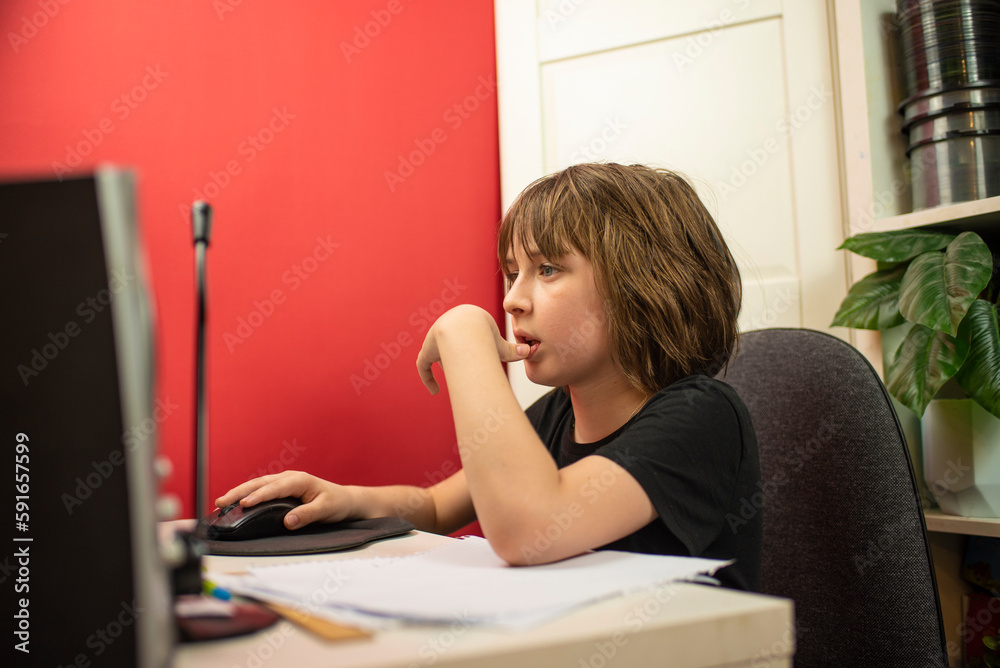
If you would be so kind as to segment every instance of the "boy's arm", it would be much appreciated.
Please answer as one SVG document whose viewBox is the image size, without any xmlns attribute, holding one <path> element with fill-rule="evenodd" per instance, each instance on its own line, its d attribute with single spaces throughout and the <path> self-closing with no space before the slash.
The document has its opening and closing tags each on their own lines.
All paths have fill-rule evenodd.
<svg viewBox="0 0 1000 668">
<path fill-rule="evenodd" d="M 576 555 L 631 534 L 656 518 L 656 513 L 644 490 L 632 476 L 608 458 L 589 456 L 560 471 L 517 402 L 500 362 L 522 359 L 524 352 L 503 339 L 490 315 L 477 307 L 459 306 L 442 315 L 429 332 L 418 359 L 418 371 L 433 394 L 439 388 L 430 371 L 435 361 L 445 370 L 463 467 L 478 519 L 495 552 L 511 564 L 545 563 Z"/>
<path fill-rule="evenodd" d="M 475 521 L 476 517 L 464 472 L 460 471 L 427 489 L 413 486 L 355 487 L 351 488 L 356 496 L 355 504 L 360 516 L 368 518 L 390 516 L 407 519 L 419 529 L 441 534 L 449 534 Z"/>
<path fill-rule="evenodd" d="M 447 479 L 430 488 L 402 485 L 376 487 L 342 486 L 299 471 L 286 471 L 250 480 L 234 488 L 216 500 L 216 504 L 220 507 L 239 501 L 246 507 L 274 498 L 291 497 L 300 498 L 304 504 L 286 514 L 285 525 L 291 529 L 320 521 L 335 522 L 347 519 L 360 519 L 390 516 L 407 519 L 421 530 L 448 534 L 476 520 L 464 473 L 460 471 Z"/>
</svg>

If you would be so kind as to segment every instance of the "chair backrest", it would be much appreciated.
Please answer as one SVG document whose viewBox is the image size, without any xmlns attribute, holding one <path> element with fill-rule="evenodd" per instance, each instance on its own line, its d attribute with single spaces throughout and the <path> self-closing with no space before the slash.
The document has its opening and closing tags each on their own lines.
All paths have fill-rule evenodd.
<svg viewBox="0 0 1000 668">
<path fill-rule="evenodd" d="M 738 353 L 720 377 L 735 388 L 750 411 L 759 443 L 763 504 L 761 592 L 793 599 L 796 613 L 796 666 L 948 666 L 937 588 L 922 509 L 905 440 L 885 387 L 867 360 L 854 347 L 825 333 L 799 329 L 772 329 L 747 332 L 741 337 Z M 759 495 L 743 510 L 760 509 Z"/>
</svg>

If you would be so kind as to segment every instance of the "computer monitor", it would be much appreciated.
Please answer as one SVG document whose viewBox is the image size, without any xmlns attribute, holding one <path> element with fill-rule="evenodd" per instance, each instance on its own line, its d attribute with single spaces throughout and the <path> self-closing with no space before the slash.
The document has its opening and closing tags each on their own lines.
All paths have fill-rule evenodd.
<svg viewBox="0 0 1000 668">
<path fill-rule="evenodd" d="M 168 665 L 174 642 L 173 614 L 167 574 L 156 536 L 155 416 L 153 397 L 153 328 L 136 220 L 133 176 L 127 171 L 108 168 L 85 177 L 60 180 L 24 180 L 0 183 L 0 417 L 4 469 L 15 472 L 3 492 L 10 535 L 0 568 L 6 604 L 3 633 L 13 660 L 3 665 L 103 665 L 156 667 Z"/>
</svg>

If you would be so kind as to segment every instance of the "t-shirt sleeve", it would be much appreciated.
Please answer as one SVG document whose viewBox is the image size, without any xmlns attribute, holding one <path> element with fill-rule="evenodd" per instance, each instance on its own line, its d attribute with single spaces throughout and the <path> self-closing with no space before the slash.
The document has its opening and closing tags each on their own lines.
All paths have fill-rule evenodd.
<svg viewBox="0 0 1000 668">
<path fill-rule="evenodd" d="M 525 410 L 526 415 L 539 437 L 546 446 L 552 456 L 556 458 L 558 443 L 556 436 L 558 430 L 560 418 L 565 414 L 570 404 L 569 398 L 561 389 L 557 388 L 544 395 Z"/>
<path fill-rule="evenodd" d="M 735 493 L 743 452 L 741 425 L 737 408 L 726 394 L 728 387 L 716 380 L 703 378 L 677 383 L 658 393 L 630 427 L 614 441 L 594 452 L 618 463 L 642 486 L 664 524 L 695 555 L 701 554 L 716 538 L 725 526 L 724 518 Z"/>
</svg>

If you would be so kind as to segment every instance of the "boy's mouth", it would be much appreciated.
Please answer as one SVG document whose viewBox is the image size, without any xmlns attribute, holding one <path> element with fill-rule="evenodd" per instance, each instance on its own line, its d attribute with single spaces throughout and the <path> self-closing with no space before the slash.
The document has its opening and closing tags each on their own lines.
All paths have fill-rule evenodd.
<svg viewBox="0 0 1000 668">
<path fill-rule="evenodd" d="M 519 342 L 527 344 L 530 348 L 529 353 L 523 360 L 529 360 L 533 357 L 537 350 L 541 342 L 539 340 L 528 337 L 522 336 L 518 336 L 517 338 Z"/>
</svg>

